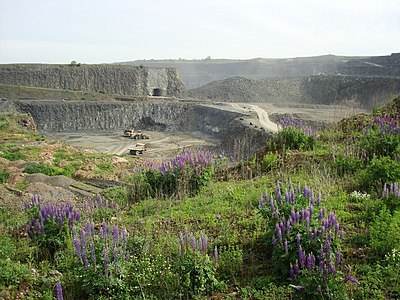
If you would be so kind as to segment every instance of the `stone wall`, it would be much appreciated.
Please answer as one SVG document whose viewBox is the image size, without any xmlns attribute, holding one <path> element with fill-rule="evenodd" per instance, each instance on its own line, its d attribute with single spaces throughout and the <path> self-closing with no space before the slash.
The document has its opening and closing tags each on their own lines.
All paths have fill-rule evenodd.
<svg viewBox="0 0 400 300">
<path fill-rule="evenodd" d="M 173 97 L 182 97 L 184 90 L 183 84 L 176 70 L 171 68 L 151 68 L 123 65 L 33 65 L 26 64 L 22 65 L 0 65 L 0 85 L 28 86 L 78 91 L 97 92 L 119 95 L 130 96 L 152 96 L 155 88 L 162 91 L 162 96 Z"/>
</svg>

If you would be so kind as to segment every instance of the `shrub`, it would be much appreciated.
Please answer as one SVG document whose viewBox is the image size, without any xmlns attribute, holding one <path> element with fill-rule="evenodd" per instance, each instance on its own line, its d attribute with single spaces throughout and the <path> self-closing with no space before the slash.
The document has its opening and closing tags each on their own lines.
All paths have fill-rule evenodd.
<svg viewBox="0 0 400 300">
<path fill-rule="evenodd" d="M 260 199 L 261 213 L 267 224 L 266 237 L 273 249 L 272 253 L 276 268 L 283 276 L 284 281 L 289 277 L 292 285 L 297 291 L 295 295 L 301 298 L 312 298 L 337 297 L 336 299 L 345 298 L 344 283 L 339 269 L 341 262 L 340 244 L 343 233 L 337 220 L 336 215 L 332 212 L 328 213 L 325 208 L 321 206 L 321 195 L 316 199 L 306 184 L 302 189 L 299 183 L 296 194 L 290 181 L 288 189 L 282 194 L 281 187 L 278 181 L 274 194 L 268 195 L 267 191 Z"/>
<path fill-rule="evenodd" d="M 224 280 L 228 280 L 236 283 L 237 277 L 241 275 L 243 266 L 243 256 L 242 249 L 238 246 L 225 246 L 220 248 L 218 259 L 218 268 L 217 268 L 219 276 Z"/>
<path fill-rule="evenodd" d="M 0 183 L 6 183 L 8 179 L 10 174 L 7 172 L 0 172 Z"/>
<path fill-rule="evenodd" d="M 269 153 L 264 155 L 262 161 L 261 165 L 262 169 L 264 172 L 268 172 L 276 168 L 279 164 L 279 154 L 277 153 Z"/>
<path fill-rule="evenodd" d="M 11 161 L 21 160 L 25 159 L 26 156 L 22 153 L 18 151 L 16 151 L 4 150 L 2 156 L 2 157 Z"/>
<path fill-rule="evenodd" d="M 61 167 L 52 166 L 44 164 L 33 164 L 25 168 L 24 172 L 31 174 L 38 173 L 42 173 L 46 175 L 51 176 L 63 175 L 69 177 L 75 172 L 74 168 L 69 166 L 61 168 Z"/>
<path fill-rule="evenodd" d="M 70 203 L 56 206 L 51 204 L 42 204 L 39 197 L 33 196 L 30 204 L 25 203 L 25 213 L 30 219 L 27 228 L 27 233 L 29 237 L 38 247 L 39 255 L 40 259 L 53 260 L 55 253 L 64 246 L 68 238 L 68 234 L 74 223 L 75 222 L 80 220 L 80 213 L 74 209 Z"/>
<path fill-rule="evenodd" d="M 202 187 L 207 185 L 212 179 L 214 172 L 213 166 L 211 164 L 211 153 L 207 151 L 183 151 L 182 153 L 170 161 L 159 164 L 152 164 L 147 166 L 142 170 L 137 170 L 133 176 L 134 192 L 135 200 L 138 200 L 137 196 L 142 196 L 159 197 L 163 198 L 175 195 L 182 195 L 186 193 L 194 194 L 198 192 Z"/>
<path fill-rule="evenodd" d="M 314 148 L 316 141 L 314 136 L 308 135 L 301 130 L 296 128 L 288 127 L 278 132 L 273 140 L 275 143 L 288 149 L 295 150 L 311 150 Z"/>
<path fill-rule="evenodd" d="M 400 180 L 400 162 L 393 160 L 388 157 L 383 157 L 379 158 L 374 158 L 366 168 L 359 173 L 358 180 L 360 187 L 367 191 L 374 191 L 382 190 L 383 186 L 386 182 L 395 182 Z"/>
<path fill-rule="evenodd" d="M 388 209 L 384 205 L 381 210 L 369 227 L 369 234 L 370 244 L 372 252 L 375 256 L 378 259 L 385 256 L 387 254 L 394 248 L 400 249 L 400 211 L 397 211 L 392 215 Z"/>
<path fill-rule="evenodd" d="M 207 236 L 200 233 L 200 238 L 197 240 L 192 233 L 191 235 L 185 228 L 184 234 L 179 233 L 180 257 L 175 266 L 175 272 L 180 275 L 181 280 L 182 296 L 192 298 L 195 296 L 207 294 L 211 292 L 219 290 L 223 287 L 223 283 L 218 281 L 216 277 L 216 266 L 218 259 L 218 251 L 216 246 L 215 246 L 212 258 L 208 255 L 208 240 Z"/>
</svg>

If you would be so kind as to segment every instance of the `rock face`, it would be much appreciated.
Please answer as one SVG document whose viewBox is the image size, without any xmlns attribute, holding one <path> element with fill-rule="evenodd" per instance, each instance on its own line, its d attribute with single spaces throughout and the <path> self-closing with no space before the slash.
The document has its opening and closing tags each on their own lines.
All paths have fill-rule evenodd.
<svg viewBox="0 0 400 300">
<path fill-rule="evenodd" d="M 180 101 L 121 101 L 107 102 L 32 100 L 12 101 L 16 111 L 32 115 L 37 125 L 38 132 L 49 133 L 57 131 L 74 132 L 85 131 L 122 130 L 128 128 L 140 128 L 144 130 L 171 131 L 183 131 L 202 132 L 218 138 L 222 141 L 221 148 L 227 153 L 233 153 L 240 148 L 241 158 L 247 157 L 263 146 L 270 135 L 266 132 L 250 128 L 238 120 L 244 114 L 237 112 L 205 105 Z"/>
<path fill-rule="evenodd" d="M 140 128 L 144 130 L 175 131 L 179 130 L 186 131 L 199 131 L 216 136 L 220 136 L 224 135 L 231 121 L 242 114 L 235 112 L 212 108 L 204 105 L 185 102 L 173 101 L 166 101 L 162 102 L 154 101 L 123 101 L 105 102 L 63 101 L 21 100 L 13 102 L 18 112 L 31 114 L 36 123 L 38 131 L 42 132 L 67 131 L 65 132 L 82 131 L 119 130 L 130 128 Z"/>
<path fill-rule="evenodd" d="M 400 78 L 390 77 L 366 77 L 331 75 L 314 75 L 316 76 L 299 77 L 282 79 L 274 78 L 268 78 L 261 80 L 250 79 L 241 77 L 236 77 L 210 83 L 202 87 L 188 91 L 188 95 L 193 98 L 208 99 L 230 102 L 261 102 L 285 104 L 297 103 L 320 104 L 346 104 L 350 103 L 361 108 L 371 108 L 376 105 L 384 103 L 400 93 Z"/>
<path fill-rule="evenodd" d="M 171 68 L 151 68 L 123 65 L 26 65 L 0 65 L 0 85 L 5 85 L 28 86 L 79 91 L 96 92 L 129 96 L 153 96 L 181 97 L 184 92 L 183 84 L 175 69 Z"/>
</svg>

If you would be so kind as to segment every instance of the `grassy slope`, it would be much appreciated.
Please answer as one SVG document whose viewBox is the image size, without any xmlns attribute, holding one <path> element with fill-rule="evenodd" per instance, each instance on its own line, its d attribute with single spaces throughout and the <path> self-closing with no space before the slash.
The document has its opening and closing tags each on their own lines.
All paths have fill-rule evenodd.
<svg viewBox="0 0 400 300">
<path fill-rule="evenodd" d="M 287 288 L 288 284 L 278 274 L 274 273 L 274 261 L 271 257 L 271 249 L 264 237 L 266 225 L 258 210 L 258 200 L 265 190 L 273 193 L 277 179 L 284 184 L 290 177 L 294 183 L 306 183 L 315 192 L 321 191 L 327 211 L 334 211 L 346 232 L 345 240 L 342 246 L 343 265 L 351 265 L 360 283 L 346 287 L 348 295 L 357 299 L 373 298 L 378 299 L 392 299 L 387 289 L 389 280 L 394 287 L 399 286 L 391 281 L 395 276 L 387 269 L 380 269 L 375 263 L 385 266 L 384 256 L 378 260 L 371 251 L 367 220 L 363 210 L 373 207 L 370 218 L 374 219 L 373 211 L 378 211 L 381 201 L 374 191 L 369 191 L 371 200 L 357 201 L 349 194 L 360 187 L 357 183 L 357 173 L 340 174 L 332 170 L 332 162 L 329 158 L 329 149 L 333 146 L 345 146 L 348 136 L 339 130 L 333 130 L 321 134 L 314 150 L 304 151 L 286 151 L 280 158 L 279 162 L 267 172 L 262 170 L 261 161 L 243 163 L 241 167 L 229 171 L 231 176 L 230 181 L 220 182 L 214 181 L 194 197 L 183 196 L 165 199 L 143 199 L 136 203 L 126 204 L 126 199 L 113 197 L 122 206 L 118 214 L 118 222 L 125 225 L 141 252 L 153 255 L 158 254 L 169 257 L 178 251 L 178 233 L 186 227 L 191 232 L 197 233 L 201 231 L 209 236 L 210 244 L 220 247 L 237 245 L 243 253 L 243 264 L 235 275 L 226 280 L 228 287 L 224 292 L 214 294 L 214 298 L 267 299 L 279 299 L 290 298 L 293 292 Z M 2 240 L 0 246 L 16 243 L 21 248 L 14 255 L 27 263 L 27 255 L 34 253 L 34 248 L 26 238 L 10 240 L 10 230 L 7 224 L 23 224 L 24 219 L 19 220 L 3 207 L 0 214 Z M 39 288 L 44 293 L 54 293 L 54 289 L 33 281 L 31 288 Z M 54 286 L 55 279 L 50 276 L 43 265 L 34 265 L 43 276 L 47 276 Z M 400 235 L 397 231 L 397 236 L 391 236 L 394 241 L 399 239 Z M 59 264 L 48 267 L 62 268 Z M 260 161 L 268 151 L 258 157 Z M 10 294 L 14 291 L 12 287 L 8 287 Z M 71 274 L 65 270 L 66 278 Z M 68 285 L 68 278 L 62 282 Z M 345 124 L 348 129 L 353 124 Z"/>
</svg>

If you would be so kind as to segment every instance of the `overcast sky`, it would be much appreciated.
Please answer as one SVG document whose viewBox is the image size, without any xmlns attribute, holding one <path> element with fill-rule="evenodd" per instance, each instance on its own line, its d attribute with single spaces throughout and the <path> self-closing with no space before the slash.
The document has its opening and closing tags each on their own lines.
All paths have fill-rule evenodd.
<svg viewBox="0 0 400 300">
<path fill-rule="evenodd" d="M 40 63 L 69 63 L 73 60 L 84 63 L 99 63 L 148 59 L 174 58 L 199 59 L 209 56 L 213 58 L 236 58 L 243 59 L 259 57 L 272 58 L 281 58 L 330 54 L 359 56 L 388 55 L 394 52 L 400 52 L 400 0 L 394 0 L 195 0 L 15 0 L 0 0 L 0 63 L 35 62 Z"/>
</svg>

